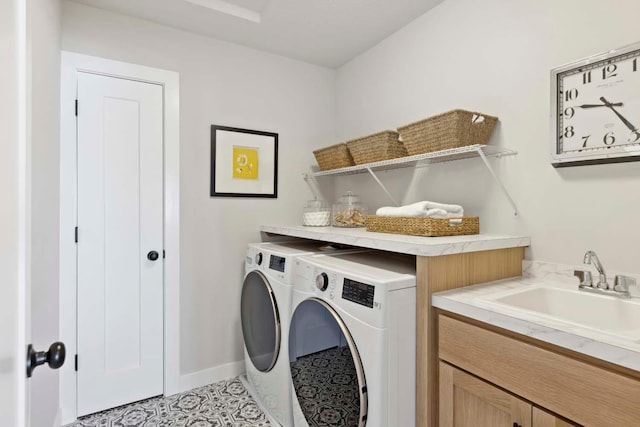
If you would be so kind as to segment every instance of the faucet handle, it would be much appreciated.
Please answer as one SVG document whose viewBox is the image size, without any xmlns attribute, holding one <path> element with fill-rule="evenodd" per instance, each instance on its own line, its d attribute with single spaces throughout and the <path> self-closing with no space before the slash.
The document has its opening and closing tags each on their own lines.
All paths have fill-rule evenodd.
<svg viewBox="0 0 640 427">
<path fill-rule="evenodd" d="M 629 286 L 636 286 L 637 283 L 635 278 L 630 277 L 621 275 L 616 275 L 614 281 L 614 285 L 613 289 L 618 292 L 629 293 Z"/>
<path fill-rule="evenodd" d="M 580 282 L 579 288 L 580 287 L 593 287 L 592 273 L 590 271 L 580 270 L 574 270 L 574 276 L 579 278 Z"/>
</svg>

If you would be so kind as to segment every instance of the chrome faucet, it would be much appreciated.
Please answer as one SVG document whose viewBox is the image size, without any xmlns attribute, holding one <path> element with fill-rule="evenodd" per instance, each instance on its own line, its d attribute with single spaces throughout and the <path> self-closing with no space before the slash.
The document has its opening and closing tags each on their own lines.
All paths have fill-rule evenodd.
<svg viewBox="0 0 640 427">
<path fill-rule="evenodd" d="M 607 290 L 610 290 L 609 284 L 607 283 L 607 279 L 605 271 L 595 252 L 590 250 L 585 253 L 583 263 L 586 264 L 591 264 L 595 267 L 599 274 L 599 280 L 596 287 Z"/>
<path fill-rule="evenodd" d="M 595 252 L 590 250 L 585 253 L 583 262 L 588 265 L 589 264 L 593 265 L 599 273 L 599 281 L 595 286 L 593 283 L 591 272 L 586 270 L 575 270 L 574 275 L 580 279 L 579 289 L 588 291 L 613 295 L 625 298 L 629 298 L 632 296 L 629 290 L 629 286 L 636 286 L 636 281 L 634 278 L 620 275 L 616 275 L 613 286 L 608 285 L 605 270 Z"/>
<path fill-rule="evenodd" d="M 631 277 L 617 275 L 615 278 L 613 290 L 618 293 L 625 297 L 629 298 L 632 296 L 629 290 L 629 286 L 636 286 L 637 284 L 636 279 Z"/>
</svg>

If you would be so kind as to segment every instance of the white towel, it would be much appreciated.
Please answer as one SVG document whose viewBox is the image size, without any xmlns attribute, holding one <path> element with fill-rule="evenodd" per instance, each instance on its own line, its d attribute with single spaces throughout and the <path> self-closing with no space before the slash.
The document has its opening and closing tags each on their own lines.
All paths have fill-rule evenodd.
<svg viewBox="0 0 640 427">
<path fill-rule="evenodd" d="M 381 207 L 376 211 L 376 215 L 381 216 L 406 216 L 411 217 L 415 216 L 417 217 L 426 215 L 427 209 L 424 201 L 416 203 L 399 207 Z"/>
<path fill-rule="evenodd" d="M 462 216 L 463 216 L 463 214 L 453 213 L 440 209 L 429 209 L 424 216 L 428 217 L 437 218 L 458 218 Z"/>
<path fill-rule="evenodd" d="M 464 215 L 464 211 L 461 205 L 449 205 L 426 201 L 424 201 L 399 207 L 384 207 L 380 208 L 376 211 L 376 215 L 381 216 L 398 216 L 423 217 L 427 216 L 437 218 L 443 218 L 460 217 Z"/>
<path fill-rule="evenodd" d="M 441 209 L 446 211 L 450 213 L 459 214 L 462 216 L 464 211 L 462 206 L 458 205 L 437 203 L 437 202 L 426 201 L 420 203 L 424 203 L 427 210 L 432 209 Z"/>
<path fill-rule="evenodd" d="M 463 210 L 458 213 L 454 213 L 448 212 L 442 209 L 431 209 L 426 212 L 426 217 L 439 218 L 454 218 L 450 220 L 450 224 L 461 224 L 463 220 L 459 217 L 462 217 L 464 213 Z"/>
</svg>

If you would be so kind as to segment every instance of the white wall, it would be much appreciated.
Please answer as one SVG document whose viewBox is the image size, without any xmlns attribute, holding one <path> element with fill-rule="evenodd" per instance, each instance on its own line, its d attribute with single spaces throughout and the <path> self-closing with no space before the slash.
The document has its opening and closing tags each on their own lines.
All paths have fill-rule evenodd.
<svg viewBox="0 0 640 427">
<path fill-rule="evenodd" d="M 300 174 L 313 163 L 312 149 L 335 140 L 333 121 L 335 104 L 333 71 L 147 22 L 68 2 L 64 2 L 62 49 L 76 52 L 176 71 L 180 73 L 181 183 L 181 370 L 183 374 L 192 373 L 243 359 L 239 312 L 239 303 L 244 256 L 247 243 L 260 240 L 259 225 L 267 223 L 300 221 L 302 208 L 310 193 Z M 209 198 L 210 148 L 210 124 L 217 124 L 279 133 L 279 186 L 277 200 Z"/>
<path fill-rule="evenodd" d="M 396 171 L 382 174 L 382 179 L 402 202 L 430 199 L 463 203 L 469 213 L 480 215 L 482 232 L 522 232 L 532 235 L 532 244 L 526 258 L 572 264 L 581 262 L 586 249 L 595 249 L 608 269 L 640 273 L 640 163 L 634 163 L 555 169 L 549 163 L 550 70 L 560 65 L 614 48 L 640 41 L 637 23 L 640 5 L 636 0 L 601 1 L 597 0 L 530 1 L 518 0 L 448 0 L 339 69 L 337 79 L 337 132 L 340 139 L 346 139 L 401 125 L 454 108 L 465 108 L 499 116 L 501 120 L 490 143 L 518 150 L 518 156 L 492 161 L 515 198 L 522 217 L 514 220 L 509 206 L 478 159 L 437 165 L 428 169 Z M 336 194 L 352 188 L 366 197 L 373 208 L 390 203 L 367 175 L 336 179 Z"/>
<path fill-rule="evenodd" d="M 58 279 L 59 249 L 59 139 L 61 4 L 58 0 L 28 0 L 28 31 L 30 43 L 31 95 L 30 101 L 31 135 L 31 309 L 32 342 L 37 350 L 44 351 L 54 342 L 59 340 L 59 284 Z M 39 368 L 30 381 L 31 391 L 31 426 L 36 427 L 51 427 L 59 409 L 59 372 L 45 366 Z M 71 355 L 65 363 L 73 363 Z"/>
</svg>

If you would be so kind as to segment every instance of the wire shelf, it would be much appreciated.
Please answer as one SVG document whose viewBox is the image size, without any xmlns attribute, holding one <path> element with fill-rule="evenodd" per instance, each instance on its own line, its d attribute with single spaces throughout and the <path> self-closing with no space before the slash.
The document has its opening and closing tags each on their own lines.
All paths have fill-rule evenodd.
<svg viewBox="0 0 640 427">
<path fill-rule="evenodd" d="M 376 171 L 412 167 L 422 167 L 431 164 L 473 158 L 481 157 L 479 151 L 488 157 L 498 157 L 516 155 L 516 151 L 489 145 L 476 145 L 478 144 L 464 147 L 439 151 L 394 159 L 343 168 L 324 171 L 312 172 L 305 175 L 309 177 L 335 176 L 365 173 L 372 171 Z"/>
</svg>

